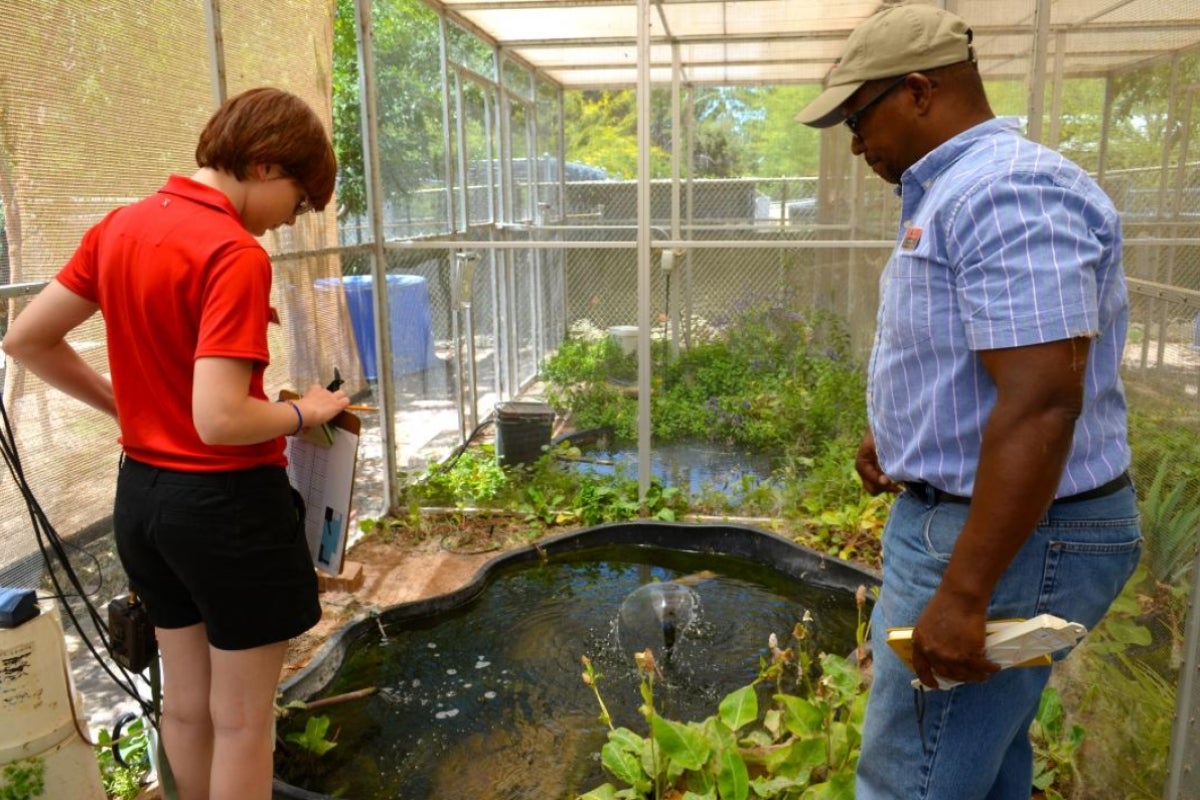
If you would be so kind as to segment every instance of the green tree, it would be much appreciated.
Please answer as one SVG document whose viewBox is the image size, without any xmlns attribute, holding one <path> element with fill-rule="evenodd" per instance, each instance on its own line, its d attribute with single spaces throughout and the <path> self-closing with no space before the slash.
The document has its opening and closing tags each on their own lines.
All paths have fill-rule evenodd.
<svg viewBox="0 0 1200 800">
<path fill-rule="evenodd" d="M 759 113 L 747 122 L 749 155 L 754 175 L 763 177 L 796 176 L 817 176 L 820 153 L 819 132 L 795 121 L 795 115 L 820 92 L 820 86 L 775 86 L 755 90 L 753 102 Z"/>
<path fill-rule="evenodd" d="M 794 122 L 795 113 L 818 91 L 813 87 L 700 87 L 694 90 L 692 103 L 695 126 L 692 163 L 683 165 L 683 175 L 701 178 L 719 178 L 758 175 L 815 175 L 818 158 L 818 135 Z M 636 175 L 637 159 L 636 95 L 632 90 L 569 92 L 566 97 L 566 135 L 568 159 L 606 168 L 612 177 L 630 179 Z M 651 177 L 669 177 L 672 134 L 669 91 L 657 88 L 652 95 L 650 130 L 651 147 Z"/>
<path fill-rule="evenodd" d="M 437 16 L 420 0 L 396 0 L 372 4 L 372 18 L 383 191 L 386 199 L 398 199 L 438 178 L 442 169 L 442 108 Z M 334 29 L 333 88 L 333 139 L 339 166 L 339 201 L 348 213 L 364 214 L 366 205 L 354 0 L 338 0 Z"/>
<path fill-rule="evenodd" d="M 1178 115 L 1182 107 L 1182 96 L 1178 99 L 1176 120 L 1168 120 L 1171 74 L 1171 63 L 1159 63 L 1145 69 L 1119 75 L 1114 80 L 1113 123 L 1110 134 L 1111 168 L 1130 167 L 1156 167 L 1161 163 L 1163 143 L 1174 149 L 1179 148 L 1183 135 L 1183 121 Z M 1181 59 L 1179 66 L 1178 86 L 1183 87 L 1200 84 L 1200 54 L 1192 53 Z"/>
<path fill-rule="evenodd" d="M 701 87 L 695 90 L 693 103 L 696 126 L 694 149 L 694 176 L 699 177 L 722 178 L 753 175 L 754 171 L 747 145 L 747 124 L 760 114 L 756 104 L 758 90 L 738 87 Z M 669 114 L 669 98 L 664 98 L 664 107 Z"/>
<path fill-rule="evenodd" d="M 573 91 L 565 93 L 564 102 L 565 114 L 564 135 L 566 146 L 566 159 L 604 168 L 613 179 L 631 179 L 637 176 L 637 114 L 635 92 L 628 90 L 614 91 Z M 652 144 L 651 161 L 652 177 L 669 177 L 669 151 Z"/>
</svg>

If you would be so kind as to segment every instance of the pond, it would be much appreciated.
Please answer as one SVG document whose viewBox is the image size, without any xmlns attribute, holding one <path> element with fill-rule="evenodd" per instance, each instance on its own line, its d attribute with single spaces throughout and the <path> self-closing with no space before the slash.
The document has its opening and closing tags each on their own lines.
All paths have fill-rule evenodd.
<svg viewBox="0 0 1200 800">
<path fill-rule="evenodd" d="M 276 796 L 480 800 L 528 800 L 574 796 L 606 781 L 597 759 L 607 733 L 591 690 L 582 683 L 580 656 L 589 656 L 602 677 L 599 688 L 616 725 L 645 732 L 632 653 L 650 645 L 664 668 L 655 701 L 660 713 L 678 720 L 698 720 L 713 714 L 721 697 L 755 679 L 772 632 L 785 642 L 806 611 L 812 615 L 816 649 L 845 654 L 854 648 L 857 617 L 852 585 L 874 581 L 770 535 L 713 525 L 727 542 L 745 536 L 754 543 L 720 548 L 713 531 L 691 537 L 675 535 L 676 547 L 629 544 L 627 529 L 648 528 L 661 540 L 662 528 L 704 531 L 706 526 L 639 524 L 601 527 L 621 530 L 623 535 L 596 538 L 587 546 L 542 550 L 542 557 L 499 564 L 469 601 L 388 616 L 359 623 L 345 638 L 338 667 L 309 698 L 376 687 L 372 696 L 325 709 L 337 746 L 320 758 L 305 753 L 279 760 L 279 778 L 304 791 Z M 671 587 L 687 606 L 666 637 L 664 626 L 642 625 L 635 601 L 648 590 L 657 593 Z M 804 557 L 778 558 L 760 560 L 771 548 L 793 548 Z M 304 727 L 304 715 L 281 724 L 281 735 Z M 796 580 L 799 565 L 814 579 Z"/>
<path fill-rule="evenodd" d="M 664 442 L 655 444 L 650 455 L 651 473 L 666 485 L 675 487 L 694 497 L 708 491 L 722 492 L 733 504 L 738 501 L 744 488 L 744 479 L 749 479 L 752 485 L 768 481 L 772 473 L 773 461 L 768 455 L 708 442 Z M 636 447 L 618 448 L 606 447 L 603 442 L 595 446 L 583 447 L 580 461 L 570 463 L 582 473 L 613 474 L 619 470 L 629 476 L 637 476 L 638 456 Z"/>
</svg>

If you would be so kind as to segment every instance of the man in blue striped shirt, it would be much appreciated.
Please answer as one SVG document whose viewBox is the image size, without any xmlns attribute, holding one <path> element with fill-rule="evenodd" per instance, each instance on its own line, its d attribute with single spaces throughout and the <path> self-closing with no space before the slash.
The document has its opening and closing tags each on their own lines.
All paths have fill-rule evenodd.
<svg viewBox="0 0 1200 800">
<path fill-rule="evenodd" d="M 883 536 L 883 587 L 872 617 L 875 669 L 856 784 L 856 800 L 1029 800 L 1032 780 L 1032 751 L 1027 734 L 1051 668 L 999 669 L 984 653 L 985 621 L 1051 614 L 1092 627 L 1099 621 L 1137 564 L 1141 539 L 1129 468 L 1125 396 L 1118 373 L 1129 314 L 1118 215 L 1106 195 L 1077 165 L 1021 136 L 1014 125 L 993 115 L 976 65 L 970 30 L 962 19 L 931 5 L 889 5 L 856 28 L 821 94 L 796 119 L 817 128 L 843 122 L 852 132 L 851 150 L 900 193 L 903 220 L 882 279 L 876 338 L 869 366 L 869 429 L 855 464 L 868 492 L 899 492 Z M 885 644 L 886 630 L 914 626 L 912 663 L 923 690 L 909 688 L 914 675 Z"/>
</svg>

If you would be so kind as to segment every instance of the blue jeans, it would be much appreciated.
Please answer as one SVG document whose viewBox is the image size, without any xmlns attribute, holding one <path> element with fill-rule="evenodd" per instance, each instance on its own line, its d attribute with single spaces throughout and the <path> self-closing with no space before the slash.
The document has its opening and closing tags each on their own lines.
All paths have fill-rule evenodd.
<svg viewBox="0 0 1200 800">
<path fill-rule="evenodd" d="M 911 685 L 914 675 L 884 642 L 889 627 L 913 626 L 937 588 L 967 514 L 967 504 L 931 503 L 905 492 L 895 500 L 883 536 L 883 586 L 872 616 L 874 678 L 865 719 L 855 800 L 1030 800 L 1032 777 L 1032 750 L 1027 734 L 1051 670 L 1047 667 L 1002 670 L 985 683 L 963 685 L 950 690 L 917 692 Z M 1093 628 L 1108 609 L 1139 562 L 1141 539 L 1134 490 L 1127 487 L 1111 495 L 1087 501 L 1052 506 L 998 583 L 989 606 L 989 619 L 1024 618 L 1049 613 Z"/>
</svg>

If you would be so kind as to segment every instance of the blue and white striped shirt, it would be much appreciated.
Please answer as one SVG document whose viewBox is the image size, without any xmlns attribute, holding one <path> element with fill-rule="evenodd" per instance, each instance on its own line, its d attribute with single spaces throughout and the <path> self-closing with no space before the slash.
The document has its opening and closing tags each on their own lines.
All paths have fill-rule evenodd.
<svg viewBox="0 0 1200 800">
<path fill-rule="evenodd" d="M 1084 405 L 1056 497 L 1095 488 L 1121 474 L 1129 466 L 1125 398 L 1119 372 L 1128 319 L 1128 294 L 1121 262 L 1121 233 L 1117 212 L 1105 194 L 1075 163 L 1021 136 L 1012 120 L 992 119 L 962 133 L 930 152 L 904 173 L 901 184 L 903 226 L 882 277 L 876 337 L 869 367 L 869 414 L 881 467 L 894 481 L 924 481 L 953 494 L 972 495 L 984 428 L 996 402 L 996 389 L 975 351 L 1025 346 L 1083 336 L 1093 337 L 1087 365 Z"/>
</svg>

